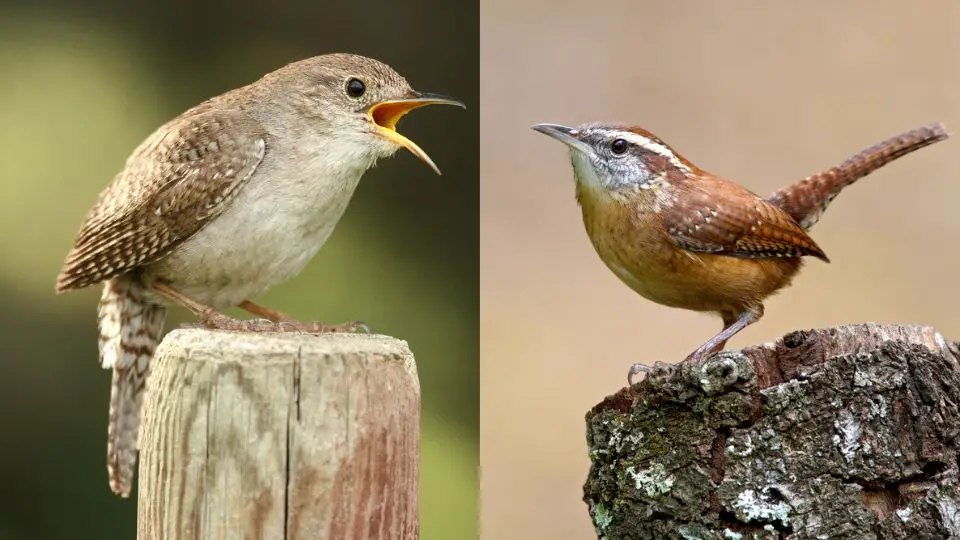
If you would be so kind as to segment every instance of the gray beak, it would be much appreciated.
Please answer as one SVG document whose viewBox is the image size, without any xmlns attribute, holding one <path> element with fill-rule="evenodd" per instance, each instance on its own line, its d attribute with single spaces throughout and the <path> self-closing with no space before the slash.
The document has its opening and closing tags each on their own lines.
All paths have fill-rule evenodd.
<svg viewBox="0 0 960 540">
<path fill-rule="evenodd" d="M 592 148 L 586 143 L 579 139 L 579 133 L 577 129 L 555 124 L 543 123 L 532 126 L 532 129 L 557 140 L 569 146 L 570 148 L 589 155 L 593 153 Z"/>
</svg>

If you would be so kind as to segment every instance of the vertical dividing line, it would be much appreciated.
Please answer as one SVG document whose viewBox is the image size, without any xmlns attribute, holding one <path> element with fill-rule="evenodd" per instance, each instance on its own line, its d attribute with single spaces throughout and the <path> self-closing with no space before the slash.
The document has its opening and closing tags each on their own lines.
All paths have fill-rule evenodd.
<svg viewBox="0 0 960 540">
<path fill-rule="evenodd" d="M 285 465 L 284 519 L 284 524 L 283 539 L 288 540 L 289 536 L 290 518 L 291 463 L 292 432 L 293 428 L 292 423 L 295 421 L 300 422 L 300 401 L 301 371 L 300 373 L 302 348 L 298 346 L 297 354 L 294 359 L 292 373 L 292 398 L 288 407 L 288 414 L 286 430 Z"/>
</svg>

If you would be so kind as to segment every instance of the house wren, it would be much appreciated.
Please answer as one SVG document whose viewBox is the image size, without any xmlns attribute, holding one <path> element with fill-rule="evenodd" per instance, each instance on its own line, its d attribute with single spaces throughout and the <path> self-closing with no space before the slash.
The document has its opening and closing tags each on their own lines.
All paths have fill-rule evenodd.
<svg viewBox="0 0 960 540">
<path fill-rule="evenodd" d="M 940 123 L 909 131 L 873 146 L 837 166 L 782 189 L 766 199 L 694 165 L 653 134 L 641 128 L 617 124 L 587 124 L 574 128 L 544 123 L 532 128 L 566 144 L 570 149 L 576 182 L 576 193 L 588 234 L 600 258 L 624 283 L 645 298 L 667 306 L 720 314 L 724 328 L 686 358 L 694 363 L 723 348 L 728 339 L 763 316 L 763 300 L 788 285 L 802 266 L 802 256 L 812 256 L 828 262 L 827 256 L 807 233 L 842 189 L 893 160 L 949 137 Z M 634 364 L 628 373 L 628 384 L 636 373 L 650 369 L 642 364 Z"/>
<path fill-rule="evenodd" d="M 249 300 L 297 274 L 324 244 L 344 212 L 364 171 L 403 146 L 440 173 L 426 153 L 394 129 L 398 120 L 412 109 L 433 104 L 465 106 L 451 98 L 414 91 L 403 77 L 382 62 L 351 54 L 332 54 L 301 60 L 268 74 L 256 82 L 205 101 L 161 126 L 132 153 L 124 167 L 88 214 L 55 285 L 59 293 L 104 282 L 99 308 L 100 365 L 113 370 L 108 431 L 108 473 L 111 490 L 124 497 L 129 496 L 136 457 L 140 410 L 150 362 L 161 335 L 166 304 L 178 304 L 198 315 L 207 327 L 243 331 L 352 331 L 362 327 L 360 323 L 337 324 L 301 323 Z M 264 319 L 244 321 L 224 316 L 218 310 L 235 305 Z"/>
</svg>

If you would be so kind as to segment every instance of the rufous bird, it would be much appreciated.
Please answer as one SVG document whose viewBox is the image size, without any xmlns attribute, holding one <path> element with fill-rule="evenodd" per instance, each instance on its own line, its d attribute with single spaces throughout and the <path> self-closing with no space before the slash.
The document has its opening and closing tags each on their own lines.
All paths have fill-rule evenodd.
<svg viewBox="0 0 960 540">
<path fill-rule="evenodd" d="M 684 360 L 697 362 L 724 348 L 727 340 L 763 316 L 765 299 L 789 285 L 803 264 L 803 257 L 810 256 L 829 262 L 825 253 L 808 234 L 831 202 L 847 186 L 892 161 L 948 137 L 942 124 L 932 124 L 892 137 L 823 172 L 811 176 L 763 198 L 740 185 L 699 168 L 653 134 L 639 127 L 617 124 L 589 123 L 574 128 L 551 124 L 538 124 L 532 128 L 569 146 L 576 184 L 576 194 L 589 238 L 603 262 L 625 284 L 645 298 L 670 307 L 720 314 L 724 327 Z M 628 374 L 628 384 L 636 373 L 650 370 L 645 364 L 632 364 Z"/>
</svg>

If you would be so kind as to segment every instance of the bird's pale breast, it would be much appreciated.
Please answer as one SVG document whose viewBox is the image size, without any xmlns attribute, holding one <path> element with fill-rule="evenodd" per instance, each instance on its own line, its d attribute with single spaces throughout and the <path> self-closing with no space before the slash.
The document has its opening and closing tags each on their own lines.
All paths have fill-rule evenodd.
<svg viewBox="0 0 960 540">
<path fill-rule="evenodd" d="M 326 242 L 346 208 L 368 163 L 331 164 L 321 156 L 308 156 L 300 160 L 271 160 L 269 155 L 245 188 L 222 214 L 163 258 L 146 269 L 148 275 L 166 280 L 188 297 L 216 308 L 233 306 L 252 298 L 298 274 Z"/>
</svg>

